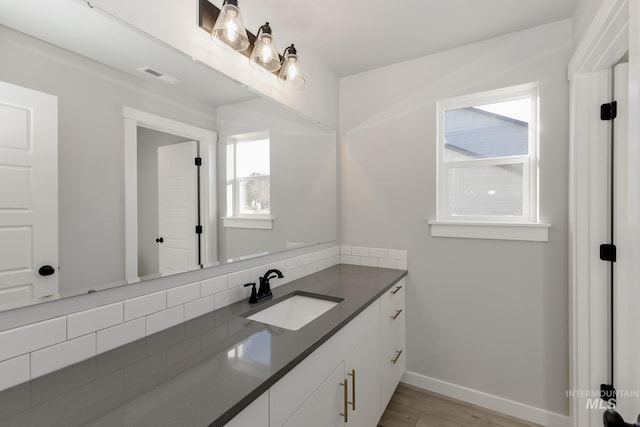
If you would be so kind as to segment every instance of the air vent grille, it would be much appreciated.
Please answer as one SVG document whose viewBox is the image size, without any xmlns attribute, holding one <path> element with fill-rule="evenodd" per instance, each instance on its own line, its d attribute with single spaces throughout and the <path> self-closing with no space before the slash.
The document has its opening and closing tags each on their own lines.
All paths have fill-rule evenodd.
<svg viewBox="0 0 640 427">
<path fill-rule="evenodd" d="M 154 77 L 168 83 L 172 84 L 176 84 L 180 82 L 180 80 L 176 78 L 166 74 L 158 70 L 148 66 L 145 66 L 138 69 L 141 72 Z"/>
</svg>

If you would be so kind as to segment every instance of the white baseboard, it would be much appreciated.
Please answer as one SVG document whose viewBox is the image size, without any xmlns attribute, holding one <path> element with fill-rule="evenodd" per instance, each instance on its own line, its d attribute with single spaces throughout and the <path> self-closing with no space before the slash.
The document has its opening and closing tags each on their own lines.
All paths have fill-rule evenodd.
<svg viewBox="0 0 640 427">
<path fill-rule="evenodd" d="M 542 409 L 475 390 L 436 379 L 412 372 L 406 371 L 401 381 L 407 384 L 489 409 L 524 420 L 538 424 L 547 427 L 570 427 L 570 417 L 547 411 Z"/>
</svg>

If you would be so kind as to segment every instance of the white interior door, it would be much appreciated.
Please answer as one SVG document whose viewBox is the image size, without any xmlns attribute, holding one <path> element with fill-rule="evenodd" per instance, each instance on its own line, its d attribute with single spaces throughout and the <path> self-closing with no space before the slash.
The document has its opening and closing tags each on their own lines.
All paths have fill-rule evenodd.
<svg viewBox="0 0 640 427">
<path fill-rule="evenodd" d="M 58 136 L 57 121 L 57 97 L 0 81 L 0 307 L 5 308 L 20 306 L 47 297 L 56 297 L 58 293 L 58 235 L 57 140 Z"/>
<path fill-rule="evenodd" d="M 158 147 L 158 192 L 159 214 L 159 269 L 161 274 L 174 273 L 195 269 L 198 264 L 198 240 L 196 231 L 198 209 L 197 168 L 194 163 L 198 153 L 198 144 L 195 140 L 182 143 Z"/>
<path fill-rule="evenodd" d="M 614 69 L 614 98 L 617 102 L 617 116 L 614 122 L 615 190 L 614 196 L 615 210 L 615 240 L 617 248 L 617 261 L 614 265 L 615 313 L 614 322 L 615 384 L 618 392 L 617 401 L 617 409 L 629 423 L 634 422 L 640 413 L 640 360 L 638 356 L 640 349 L 639 309 L 640 295 L 640 265 L 637 260 L 640 253 L 640 167 L 640 148 L 636 142 L 631 144 L 628 137 L 629 121 L 629 64 L 619 64 Z"/>
</svg>

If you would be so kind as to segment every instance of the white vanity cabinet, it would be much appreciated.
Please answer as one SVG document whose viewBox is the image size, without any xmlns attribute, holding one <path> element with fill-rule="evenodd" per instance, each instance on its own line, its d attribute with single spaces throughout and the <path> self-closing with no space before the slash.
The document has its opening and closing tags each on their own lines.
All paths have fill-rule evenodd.
<svg viewBox="0 0 640 427">
<path fill-rule="evenodd" d="M 263 401 L 254 408 L 256 401 L 226 425 L 235 427 L 243 425 L 281 427 L 373 427 L 377 424 L 406 367 L 405 354 L 405 283 L 404 278 L 391 288 L 326 342 L 319 347 L 268 390 L 268 408 Z M 238 417 L 244 417 L 237 423 Z"/>
<path fill-rule="evenodd" d="M 378 299 L 347 325 L 273 386 L 270 390 L 270 426 L 280 426 L 293 427 L 298 426 L 311 427 L 343 426 L 347 417 L 349 426 L 374 426 L 379 417 L 380 393 L 379 353 L 380 343 L 380 300 Z"/>
<path fill-rule="evenodd" d="M 265 392 L 237 415 L 229 422 L 224 427 L 245 427 L 249 426 L 254 427 L 269 427 L 269 399 L 268 392 Z"/>
<path fill-rule="evenodd" d="M 406 279 L 402 279 L 381 297 L 381 355 L 380 362 L 381 384 L 381 416 L 406 369 Z"/>
</svg>

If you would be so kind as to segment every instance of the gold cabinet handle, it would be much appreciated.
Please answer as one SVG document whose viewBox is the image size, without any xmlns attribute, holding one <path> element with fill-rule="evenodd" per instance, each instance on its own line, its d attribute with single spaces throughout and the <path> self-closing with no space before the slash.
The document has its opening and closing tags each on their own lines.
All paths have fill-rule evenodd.
<svg viewBox="0 0 640 427">
<path fill-rule="evenodd" d="M 397 286 L 392 292 L 391 290 L 391 294 L 395 295 L 398 292 L 402 289 L 402 286 Z"/>
<path fill-rule="evenodd" d="M 356 376 L 355 369 L 352 369 L 350 374 L 349 372 L 348 375 L 352 377 L 352 401 L 347 403 L 352 404 L 352 408 L 354 412 L 356 409 Z"/>
<path fill-rule="evenodd" d="M 398 350 L 394 359 L 391 359 L 391 362 L 394 364 L 396 364 L 400 357 L 403 351 L 402 350 Z"/>
<path fill-rule="evenodd" d="M 339 414 L 344 417 L 344 422 L 348 424 L 348 408 L 347 383 L 347 379 L 345 378 L 343 382 L 340 383 L 341 386 L 343 386 L 344 400 L 344 412 Z"/>
<path fill-rule="evenodd" d="M 400 314 L 401 314 L 403 310 L 402 309 L 398 309 L 397 311 L 396 309 L 396 314 L 392 316 L 391 315 L 391 319 L 396 320 Z"/>
</svg>

